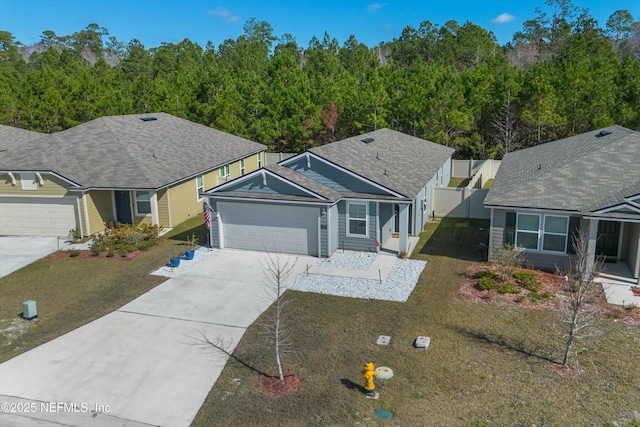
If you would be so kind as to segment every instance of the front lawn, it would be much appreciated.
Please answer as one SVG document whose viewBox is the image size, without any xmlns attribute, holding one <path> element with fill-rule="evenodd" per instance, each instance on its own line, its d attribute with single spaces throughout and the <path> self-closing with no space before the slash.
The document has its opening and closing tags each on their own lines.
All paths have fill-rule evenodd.
<svg viewBox="0 0 640 427">
<path fill-rule="evenodd" d="M 165 235 L 162 243 L 147 250 L 134 259 L 126 260 L 116 256 L 110 259 L 99 259 L 91 257 L 64 257 L 52 256 L 41 259 L 7 276 L 0 279 L 0 363 L 21 353 L 53 339 L 117 309 L 166 280 L 166 278 L 148 274 L 168 262 L 170 257 L 184 246 L 186 236 L 193 232 L 202 236 L 201 241 L 206 243 L 205 230 L 201 214 L 178 226 Z M 35 320 L 29 321 L 21 319 L 22 301 L 36 300 L 39 317 Z"/>
<path fill-rule="evenodd" d="M 258 386 L 262 373 L 275 374 L 276 366 L 270 350 L 261 345 L 260 320 L 250 327 L 234 352 L 236 360 L 228 363 L 192 425 L 206 426 L 395 425 L 411 426 L 566 425 L 640 425 L 640 358 L 638 354 L 639 329 L 619 322 L 605 321 L 603 335 L 577 346 L 579 366 L 568 373 L 558 370 L 555 362 L 560 361 L 564 342 L 549 327 L 555 320 L 554 312 L 479 302 L 458 295 L 470 265 L 486 260 L 487 221 L 445 219 L 427 225 L 411 258 L 429 261 L 408 303 L 401 303 L 345 298 L 290 291 L 289 321 L 293 334 L 295 352 L 284 359 L 284 368 L 299 375 L 303 385 L 297 393 L 275 398 L 266 396 Z M 362 393 L 363 379 L 360 372 L 366 361 L 392 368 L 395 374 L 392 379 L 376 381 L 380 400 L 367 400 Z M 431 346 L 426 352 L 412 348 L 413 339 L 421 335 L 431 336 Z M 376 407 L 395 413 L 392 422 L 373 417 Z M 374 343 L 379 335 L 391 335 L 389 346 L 379 346 Z"/>
</svg>

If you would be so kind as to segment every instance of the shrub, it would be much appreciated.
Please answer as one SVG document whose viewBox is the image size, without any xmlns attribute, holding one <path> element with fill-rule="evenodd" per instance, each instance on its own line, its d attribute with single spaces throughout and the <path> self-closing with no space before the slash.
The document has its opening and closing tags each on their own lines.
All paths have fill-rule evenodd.
<svg viewBox="0 0 640 427">
<path fill-rule="evenodd" d="M 539 294 L 535 292 L 529 292 L 526 297 L 532 302 L 535 303 L 546 300 L 551 296 L 547 293 Z"/>
<path fill-rule="evenodd" d="M 496 289 L 497 285 L 497 284 L 492 278 L 488 277 L 481 277 L 478 282 L 478 287 L 480 290 L 487 291 L 492 289 Z"/>
<path fill-rule="evenodd" d="M 113 249 L 108 249 L 107 252 L 106 256 L 110 258 L 114 257 L 115 253 L 114 253 Z"/>
<path fill-rule="evenodd" d="M 142 251 L 146 251 L 157 243 L 157 240 L 155 239 L 151 239 L 141 242 L 137 247 L 137 249 Z"/>
<path fill-rule="evenodd" d="M 496 272 L 492 270 L 481 270 L 477 272 L 475 276 L 479 279 L 487 277 L 487 278 L 494 279 L 498 278 L 498 276 Z"/>
<path fill-rule="evenodd" d="M 77 249 L 76 249 L 69 251 L 69 256 L 72 257 L 78 257 L 80 255 L 81 251 Z"/>
<path fill-rule="evenodd" d="M 533 272 L 520 271 L 522 272 L 517 272 L 513 273 L 513 276 L 519 284 L 529 291 L 532 292 L 537 292 L 540 290 L 541 282 L 536 278 L 536 274 Z"/>
<path fill-rule="evenodd" d="M 156 244 L 159 235 L 163 228 L 161 226 L 144 224 L 137 225 L 119 224 L 115 227 L 109 228 L 99 235 L 94 236 L 92 250 L 97 251 L 96 255 L 103 251 L 116 251 L 124 256 L 137 248 L 142 250 L 146 250 Z"/>
<path fill-rule="evenodd" d="M 92 246 L 90 251 L 92 256 L 97 256 L 99 255 L 101 251 L 100 247 L 96 246 Z"/>
<path fill-rule="evenodd" d="M 508 282 L 498 285 L 497 289 L 498 293 L 503 294 L 516 294 L 520 293 L 520 291 L 514 282 Z"/>
<path fill-rule="evenodd" d="M 515 268 L 522 265 L 524 257 L 522 251 L 512 245 L 506 244 L 502 247 L 495 247 L 492 258 L 494 262 L 498 265 L 499 273 L 505 281 L 510 280 Z"/>
</svg>

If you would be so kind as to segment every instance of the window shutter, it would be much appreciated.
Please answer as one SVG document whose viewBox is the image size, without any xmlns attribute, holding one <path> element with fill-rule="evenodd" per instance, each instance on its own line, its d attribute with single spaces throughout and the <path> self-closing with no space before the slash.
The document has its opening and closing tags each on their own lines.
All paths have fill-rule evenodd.
<svg viewBox="0 0 640 427">
<path fill-rule="evenodd" d="M 573 236 L 576 236 L 579 231 L 580 219 L 579 217 L 570 217 L 569 222 L 567 248 L 567 253 L 571 254 L 575 254 L 575 251 L 573 247 Z"/>
<path fill-rule="evenodd" d="M 504 228 L 503 241 L 504 246 L 505 244 L 514 245 L 515 241 L 516 217 L 516 212 L 506 212 L 506 223 Z"/>
</svg>

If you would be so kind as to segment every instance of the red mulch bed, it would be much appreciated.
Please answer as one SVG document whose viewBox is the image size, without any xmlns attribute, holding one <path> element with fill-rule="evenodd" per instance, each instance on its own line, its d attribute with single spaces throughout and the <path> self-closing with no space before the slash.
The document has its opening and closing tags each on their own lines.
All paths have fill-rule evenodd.
<svg viewBox="0 0 640 427">
<path fill-rule="evenodd" d="M 458 292 L 458 296 L 476 303 L 491 303 L 495 305 L 550 310 L 558 310 L 557 297 L 561 297 L 564 293 L 565 280 L 557 275 L 535 270 L 518 269 L 518 271 L 529 271 L 535 273 L 538 279 L 542 284 L 537 294 L 549 293 L 550 297 L 544 300 L 535 302 L 522 296 L 530 292 L 523 288 L 519 294 L 500 294 L 495 291 L 484 291 L 477 288 L 478 280 L 476 276 L 477 272 L 490 269 L 496 271 L 495 265 L 474 264 L 469 267 L 464 281 Z M 603 293 L 596 297 L 604 303 L 600 315 L 604 318 L 619 320 L 630 325 L 640 325 L 640 308 L 623 308 L 613 305 L 607 304 Z"/>
<path fill-rule="evenodd" d="M 280 381 L 278 376 L 265 376 L 260 379 L 259 384 L 262 390 L 270 397 L 278 397 L 294 393 L 299 390 L 301 383 L 300 379 L 295 373 L 289 372 L 284 372 L 284 381 Z"/>
</svg>

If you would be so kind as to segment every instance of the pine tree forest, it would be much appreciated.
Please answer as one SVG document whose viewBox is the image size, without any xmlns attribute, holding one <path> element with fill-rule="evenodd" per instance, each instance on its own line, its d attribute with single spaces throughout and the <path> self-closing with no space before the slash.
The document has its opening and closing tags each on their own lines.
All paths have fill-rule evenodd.
<svg viewBox="0 0 640 427">
<path fill-rule="evenodd" d="M 110 35 L 107 29 L 94 23 L 71 35 L 60 36 L 45 29 L 38 44 L 24 47 L 10 32 L 0 30 L 0 124 L 48 133 L 60 131 L 102 116 L 162 111 L 270 146 L 270 151 L 297 152 L 351 136 L 386 127 L 455 148 L 457 158 L 500 158 L 507 152 L 615 124 L 640 130 L 640 24 L 625 10 L 614 11 L 603 26 L 594 20 L 587 10 L 575 7 L 570 0 L 548 0 L 508 43 L 501 47 L 492 33 L 475 24 L 450 21 L 441 26 L 424 20 L 417 29 L 408 25 L 395 39 L 370 48 L 352 36 L 342 44 L 328 34 L 314 37 L 303 47 L 289 34 L 276 37 L 270 23 L 250 18 L 239 38 L 201 47 L 187 39 L 147 49 L 136 39 L 125 43 Z"/>
</svg>

